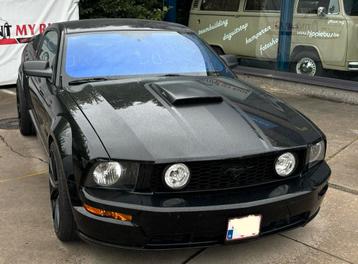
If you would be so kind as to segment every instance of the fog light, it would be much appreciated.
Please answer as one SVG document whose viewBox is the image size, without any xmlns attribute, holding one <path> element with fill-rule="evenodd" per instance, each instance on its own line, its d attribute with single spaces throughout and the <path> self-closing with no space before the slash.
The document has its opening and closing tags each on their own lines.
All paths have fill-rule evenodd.
<svg viewBox="0 0 358 264">
<path fill-rule="evenodd" d="M 281 155 L 277 160 L 275 165 L 275 169 L 278 175 L 284 177 L 286 177 L 292 174 L 296 167 L 296 159 L 294 154 L 288 152 Z"/>
<path fill-rule="evenodd" d="M 112 218 L 122 221 L 132 221 L 132 217 L 133 216 L 111 211 L 109 211 L 105 210 L 96 208 L 86 204 L 84 204 L 84 208 L 89 212 L 95 215 Z"/>
<path fill-rule="evenodd" d="M 165 171 L 164 180 L 167 186 L 175 190 L 183 189 L 189 182 L 190 176 L 190 171 L 188 167 L 184 164 L 175 164 L 171 166 Z"/>
</svg>

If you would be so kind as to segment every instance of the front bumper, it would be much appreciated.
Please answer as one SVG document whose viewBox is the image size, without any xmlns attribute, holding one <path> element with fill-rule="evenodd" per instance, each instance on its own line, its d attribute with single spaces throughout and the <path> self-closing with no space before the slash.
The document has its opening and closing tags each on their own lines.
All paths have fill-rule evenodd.
<svg viewBox="0 0 358 264">
<path fill-rule="evenodd" d="M 358 71 L 358 62 L 349 62 L 348 65 L 348 70 L 351 71 Z"/>
<path fill-rule="evenodd" d="M 90 242 L 113 246 L 143 249 L 160 249 L 190 247 L 203 247 L 225 243 L 226 230 L 229 219 L 255 214 L 262 215 L 261 230 L 261 236 L 304 225 L 315 217 L 319 210 L 321 203 L 328 188 L 328 181 L 331 171 L 325 162 L 312 170 L 301 178 L 278 185 L 270 185 L 233 191 L 187 194 L 160 195 L 126 194 L 111 193 L 107 191 L 96 192 L 89 190 L 82 190 L 82 196 L 83 202 L 95 207 L 131 215 L 133 216 L 132 222 L 127 222 L 96 216 L 86 211 L 83 207 L 77 206 L 73 208 L 74 214 L 80 237 Z"/>
</svg>

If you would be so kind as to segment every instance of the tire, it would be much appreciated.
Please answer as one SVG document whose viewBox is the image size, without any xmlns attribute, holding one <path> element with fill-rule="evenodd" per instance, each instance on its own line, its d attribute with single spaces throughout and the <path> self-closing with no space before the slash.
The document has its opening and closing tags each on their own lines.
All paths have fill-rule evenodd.
<svg viewBox="0 0 358 264">
<path fill-rule="evenodd" d="M 322 76 L 324 72 L 319 56 L 314 52 L 307 51 L 303 51 L 296 55 L 291 66 L 291 71 L 297 73 L 295 74 L 299 74 L 309 76 Z"/>
<path fill-rule="evenodd" d="M 72 212 L 72 208 L 68 193 L 68 189 L 65 177 L 61 159 L 59 152 L 56 146 L 53 142 L 50 146 L 50 156 L 49 167 L 50 179 L 49 183 L 50 187 L 50 197 L 52 213 L 53 224 L 55 233 L 59 240 L 66 242 L 74 241 L 78 239 L 76 226 Z"/>
<path fill-rule="evenodd" d="M 19 125 L 19 129 L 22 135 L 24 136 L 28 136 L 35 135 L 35 130 L 28 109 L 29 109 L 28 105 L 23 89 L 20 89 L 20 84 L 18 79 L 17 83 L 16 90 L 17 108 Z"/>
</svg>

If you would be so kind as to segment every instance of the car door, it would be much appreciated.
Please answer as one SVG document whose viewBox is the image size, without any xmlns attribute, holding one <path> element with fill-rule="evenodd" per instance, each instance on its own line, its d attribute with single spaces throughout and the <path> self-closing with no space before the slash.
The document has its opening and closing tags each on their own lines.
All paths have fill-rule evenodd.
<svg viewBox="0 0 358 264">
<path fill-rule="evenodd" d="M 51 31 L 46 32 L 39 47 L 37 54 L 37 60 L 49 61 L 49 66 L 52 68 L 54 73 L 52 78 L 49 79 L 37 77 L 29 77 L 28 83 L 29 83 L 30 98 L 32 107 L 33 115 L 38 129 L 41 135 L 42 139 L 47 140 L 51 124 L 52 116 L 52 95 L 55 89 L 54 83 L 58 50 L 59 36 L 58 32 L 54 30 L 49 30 Z"/>
</svg>

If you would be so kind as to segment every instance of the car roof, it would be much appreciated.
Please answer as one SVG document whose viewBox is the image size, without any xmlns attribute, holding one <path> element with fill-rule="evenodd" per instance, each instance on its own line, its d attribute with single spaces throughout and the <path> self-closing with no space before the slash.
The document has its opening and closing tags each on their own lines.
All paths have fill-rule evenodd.
<svg viewBox="0 0 358 264">
<path fill-rule="evenodd" d="M 161 30 L 165 31 L 186 32 L 193 32 L 188 28 L 179 24 L 160 21 L 133 19 L 115 18 L 117 19 L 93 19 L 83 20 L 71 21 L 56 23 L 52 24 L 49 28 L 57 28 L 60 30 L 70 34 L 71 33 L 91 32 L 102 31 L 130 30 Z"/>
</svg>

